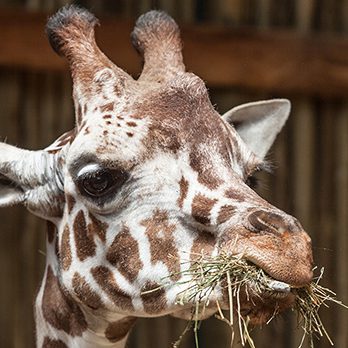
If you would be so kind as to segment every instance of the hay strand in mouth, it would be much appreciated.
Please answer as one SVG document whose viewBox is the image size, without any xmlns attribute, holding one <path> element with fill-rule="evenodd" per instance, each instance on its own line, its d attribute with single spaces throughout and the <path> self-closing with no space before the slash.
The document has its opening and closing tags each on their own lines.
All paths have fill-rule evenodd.
<svg viewBox="0 0 348 348">
<path fill-rule="evenodd" d="M 182 280 L 178 284 L 185 289 L 177 295 L 177 304 L 185 306 L 192 305 L 192 317 L 196 346 L 199 347 L 198 334 L 200 323 L 199 318 L 209 304 L 211 295 L 215 292 L 227 291 L 228 296 L 229 318 L 226 318 L 222 310 L 221 305 L 217 299 L 214 300 L 216 305 L 217 311 L 216 317 L 228 324 L 231 329 L 231 347 L 235 338 L 234 325 L 237 324 L 240 338 L 240 342 L 244 347 L 247 343 L 251 348 L 256 348 L 250 333 L 249 317 L 242 314 L 241 299 L 241 292 L 252 304 L 253 298 L 262 298 L 266 295 L 286 295 L 291 293 L 296 297 L 292 310 L 298 314 L 298 323 L 304 333 L 298 348 L 302 347 L 307 336 L 311 347 L 314 347 L 314 338 L 326 337 L 330 344 L 334 345 L 319 316 L 319 310 L 322 306 L 327 307 L 331 302 L 347 308 L 342 302 L 337 299 L 335 293 L 319 284 L 323 274 L 323 268 L 318 278 L 307 286 L 300 288 L 295 288 L 285 283 L 274 280 L 260 268 L 239 256 L 234 256 L 223 254 L 216 257 L 208 257 L 198 254 L 195 261 L 184 263 L 183 271 L 174 275 L 180 275 Z M 272 316 L 268 319 L 267 324 L 279 314 L 277 305 Z M 179 348 L 184 333 L 172 347 Z M 159 287 L 150 291 L 158 291 Z M 234 317 L 238 318 L 235 324 Z M 185 328 L 185 333 L 189 330 Z"/>
</svg>

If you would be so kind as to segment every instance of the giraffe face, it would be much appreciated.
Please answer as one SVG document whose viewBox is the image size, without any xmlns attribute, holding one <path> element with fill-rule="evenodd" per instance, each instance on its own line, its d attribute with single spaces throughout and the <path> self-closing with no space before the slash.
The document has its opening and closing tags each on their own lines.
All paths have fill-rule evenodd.
<svg viewBox="0 0 348 348">
<path fill-rule="evenodd" d="M 310 239 L 296 219 L 276 208 L 257 195 L 247 184 L 248 178 L 263 166 L 263 159 L 288 116 L 290 104 L 284 100 L 263 101 L 234 108 L 222 117 L 213 108 L 203 81 L 183 68 L 178 28 L 174 21 L 163 13 L 152 12 L 140 18 L 132 35 L 133 43 L 144 59 L 144 69 L 139 79 L 135 80 L 110 62 L 97 48 L 93 35 L 94 17 L 80 9 L 65 8 L 49 21 L 48 28 L 49 38 L 56 51 L 68 58 L 72 70 L 76 116 L 76 130 L 69 132 L 44 151 L 31 152 L 0 144 L 0 206 L 23 202 L 33 213 L 52 221 L 57 228 L 48 233 L 48 242 L 55 247 L 55 256 L 47 256 L 67 293 L 82 305 L 100 313 L 123 313 L 138 316 L 157 316 L 169 313 L 183 317 L 187 313 L 175 303 L 178 295 L 183 289 L 181 274 L 198 255 L 215 256 L 222 253 L 241 256 L 265 270 L 275 280 L 295 286 L 303 286 L 312 279 L 312 259 Z M 260 323 L 268 319 L 277 303 L 268 299 L 266 307 L 262 301 L 251 310 L 246 300 L 244 310 Z M 223 304 L 227 294 L 217 292 L 211 295 Z M 290 295 L 281 300 L 284 308 L 292 304 Z"/>
<path fill-rule="evenodd" d="M 67 154 L 64 189 L 67 203 L 59 230 L 60 260 L 63 284 L 75 298 L 93 307 L 97 297 L 99 306 L 107 310 L 139 315 L 160 315 L 178 312 L 177 296 L 183 289 L 180 273 L 199 255 L 214 256 L 220 253 L 239 254 L 261 267 L 277 280 L 297 286 L 305 285 L 311 278 L 311 265 L 310 240 L 296 220 L 263 200 L 246 183 L 248 177 L 263 164 L 248 148 L 235 129 L 222 118 L 211 105 L 204 83 L 196 76 L 185 73 L 161 86 L 145 91 L 141 89 L 133 96 L 117 103 L 106 99 L 107 111 L 104 106 L 87 105 L 81 107 L 88 112 Z M 93 295 L 92 300 L 83 296 L 83 284 L 88 284 L 88 293 Z M 223 302 L 225 293 L 212 295 Z M 268 315 L 257 313 L 257 320 L 262 321 Z M 150 292 L 164 284 L 165 288 Z M 286 297 L 286 305 L 292 302 Z M 271 314 L 275 308 L 267 308 Z"/>
</svg>

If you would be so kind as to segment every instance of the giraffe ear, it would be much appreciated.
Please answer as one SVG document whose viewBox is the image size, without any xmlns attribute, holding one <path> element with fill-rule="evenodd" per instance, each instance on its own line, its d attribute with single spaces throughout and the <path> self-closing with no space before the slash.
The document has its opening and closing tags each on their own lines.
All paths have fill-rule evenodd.
<svg viewBox="0 0 348 348">
<path fill-rule="evenodd" d="M 64 199 L 62 188 L 63 185 L 59 177 L 60 168 L 57 156 L 46 151 L 31 151 L 18 148 L 5 143 L 0 143 L 0 207 L 4 207 L 22 203 L 32 212 L 39 216 L 47 218 L 56 215 L 61 208 L 62 199 Z"/>
<path fill-rule="evenodd" d="M 234 126 L 242 139 L 253 152 L 261 159 L 263 159 L 272 145 L 277 135 L 284 125 L 289 115 L 291 106 L 289 101 L 285 99 L 272 99 L 274 100 L 261 101 L 244 104 L 231 109 L 222 116 L 224 120 Z"/>
</svg>

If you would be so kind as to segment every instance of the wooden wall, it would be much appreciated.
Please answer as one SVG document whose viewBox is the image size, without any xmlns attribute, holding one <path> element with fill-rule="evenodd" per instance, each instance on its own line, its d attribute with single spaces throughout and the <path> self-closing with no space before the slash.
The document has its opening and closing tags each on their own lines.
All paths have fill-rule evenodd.
<svg viewBox="0 0 348 348">
<path fill-rule="evenodd" d="M 293 108 L 290 120 L 272 150 L 270 158 L 276 166 L 274 175 L 263 175 L 262 195 L 276 205 L 299 218 L 312 237 L 316 263 L 326 269 L 323 284 L 336 291 L 339 297 L 348 304 L 348 98 L 348 89 L 330 95 L 330 87 L 334 81 L 328 81 L 327 94 L 311 92 L 311 90 L 263 86 L 262 79 L 256 87 L 244 83 L 210 89 L 211 96 L 219 111 L 223 112 L 233 106 L 243 102 L 272 97 L 286 97 L 292 101 Z M 98 15 L 116 15 L 130 19 L 151 8 L 165 9 L 182 23 L 190 25 L 201 24 L 216 24 L 230 28 L 240 28 L 245 26 L 258 33 L 268 30 L 285 30 L 314 39 L 320 33 L 336 38 L 348 37 L 348 0 L 162 0 L 116 1 L 86 0 L 77 2 L 91 9 Z M 0 347 L 33 348 L 34 330 L 32 304 L 42 273 L 44 261 L 44 222 L 26 212 L 23 208 L 0 209 Z M 45 146 L 73 125 L 70 78 L 66 71 L 53 71 L 13 67 L 7 65 L 0 66 L 0 137 L 12 144 L 32 149 L 37 149 Z M 170 318 L 162 318 L 151 320 L 140 320 L 132 336 L 130 347 L 146 348 L 167 347 L 178 337 L 185 326 L 184 322 Z M 272 324 L 254 332 L 256 347 L 296 348 L 302 332 L 296 329 L 296 320 L 291 312 Z M 348 311 L 334 306 L 322 311 L 323 322 L 338 348 L 348 347 Z M 225 325 L 211 318 L 203 324 L 200 333 L 200 347 L 228 347 L 229 333 Z M 38 11 L 52 12 L 68 1 L 60 0 L 0 0 L 0 10 L 10 8 L 31 13 Z M 194 347 L 192 334 L 188 334 L 182 348 Z M 292 63 L 285 58 L 274 65 L 274 72 L 283 65 Z M 294 80 L 307 72 L 300 67 L 293 75 Z M 328 62 L 333 65 L 347 66 L 347 61 L 337 60 Z M 322 348 L 330 346 L 323 338 L 315 347 Z M 344 77 L 348 80 L 348 76 L 343 73 L 336 79 Z M 290 78 L 286 75 L 285 86 Z"/>
</svg>

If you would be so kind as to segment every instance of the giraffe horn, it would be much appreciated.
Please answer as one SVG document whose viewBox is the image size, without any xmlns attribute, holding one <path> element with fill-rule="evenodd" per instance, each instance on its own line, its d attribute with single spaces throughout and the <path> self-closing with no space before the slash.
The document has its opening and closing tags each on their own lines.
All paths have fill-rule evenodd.
<svg viewBox="0 0 348 348">
<path fill-rule="evenodd" d="M 84 99 L 87 101 L 103 87 L 102 85 L 113 85 L 114 89 L 118 91 L 118 96 L 126 87 L 126 81 L 133 81 L 132 77 L 114 64 L 100 51 L 95 41 L 94 27 L 99 23 L 97 18 L 87 10 L 74 5 L 67 5 L 62 8 L 47 21 L 46 30 L 51 47 L 60 55 L 68 59 L 74 84 L 74 94 L 75 104 Z"/>
<path fill-rule="evenodd" d="M 158 82 L 163 79 L 167 79 L 174 76 L 179 72 L 185 71 L 182 54 L 182 44 L 180 36 L 180 32 L 177 24 L 170 16 L 163 12 L 159 11 L 150 11 L 139 17 L 137 21 L 134 29 L 131 35 L 133 45 L 142 57 L 144 61 L 143 71 L 139 79 L 153 80 Z"/>
</svg>

